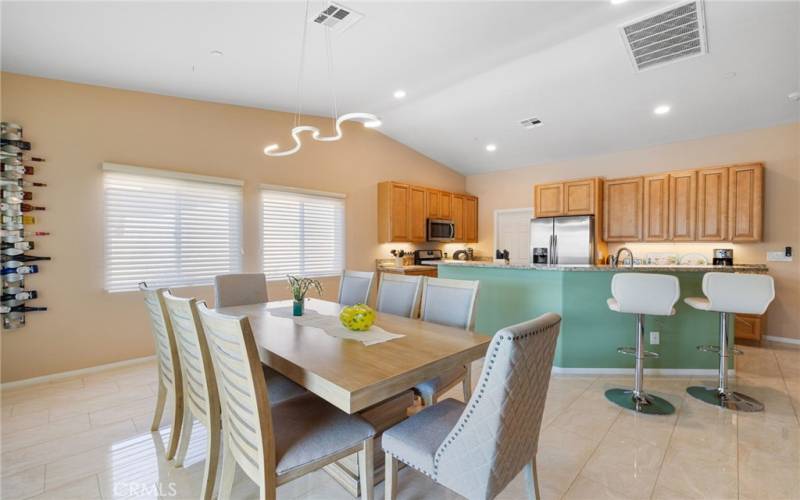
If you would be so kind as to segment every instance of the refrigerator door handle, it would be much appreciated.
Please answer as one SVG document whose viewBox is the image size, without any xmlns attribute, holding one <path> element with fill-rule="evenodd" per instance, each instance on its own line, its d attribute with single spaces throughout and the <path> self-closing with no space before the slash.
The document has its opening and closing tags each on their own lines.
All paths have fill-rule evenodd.
<svg viewBox="0 0 800 500">
<path fill-rule="evenodd" d="M 554 236 L 552 233 L 549 237 L 548 252 L 547 264 L 549 265 L 553 263 L 554 256 L 553 253 L 554 248 L 553 245 L 553 240 Z"/>
<path fill-rule="evenodd" d="M 553 234 L 553 249 L 554 263 L 558 265 L 558 241 L 557 234 Z"/>
</svg>

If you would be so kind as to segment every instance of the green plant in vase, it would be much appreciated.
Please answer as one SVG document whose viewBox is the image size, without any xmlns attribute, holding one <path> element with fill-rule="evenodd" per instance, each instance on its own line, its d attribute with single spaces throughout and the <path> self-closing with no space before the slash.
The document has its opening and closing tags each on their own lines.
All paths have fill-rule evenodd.
<svg viewBox="0 0 800 500">
<path fill-rule="evenodd" d="M 316 290 L 319 296 L 321 297 L 323 293 L 323 288 L 321 284 L 318 280 L 292 275 L 286 275 L 293 298 L 293 316 L 302 316 L 304 312 L 304 300 L 308 291 L 312 288 Z"/>
</svg>

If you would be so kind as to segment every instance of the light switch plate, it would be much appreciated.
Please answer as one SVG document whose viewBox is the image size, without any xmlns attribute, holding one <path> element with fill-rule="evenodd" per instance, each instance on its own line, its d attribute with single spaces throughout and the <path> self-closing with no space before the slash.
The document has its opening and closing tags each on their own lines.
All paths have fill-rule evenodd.
<svg viewBox="0 0 800 500">
<path fill-rule="evenodd" d="M 652 345 L 656 345 L 660 344 L 660 332 L 656 331 L 651 331 L 650 334 L 650 344 Z"/>
<path fill-rule="evenodd" d="M 771 251 L 767 253 L 767 261 L 778 262 L 792 262 L 792 256 L 786 256 L 784 251 Z"/>
</svg>

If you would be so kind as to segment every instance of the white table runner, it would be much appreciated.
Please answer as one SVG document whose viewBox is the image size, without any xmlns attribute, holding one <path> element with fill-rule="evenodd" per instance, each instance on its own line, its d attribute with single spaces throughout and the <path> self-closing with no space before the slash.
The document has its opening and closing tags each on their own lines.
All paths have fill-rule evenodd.
<svg viewBox="0 0 800 500">
<path fill-rule="evenodd" d="M 338 316 L 324 315 L 314 310 L 306 309 L 303 316 L 294 316 L 292 307 L 283 307 L 281 308 L 268 309 L 270 313 L 276 316 L 292 319 L 298 325 L 305 327 L 319 328 L 332 337 L 342 339 L 356 340 L 361 342 L 366 346 L 372 345 L 403 337 L 405 335 L 390 333 L 376 325 L 372 325 L 367 331 L 353 331 L 348 329 L 341 324 Z"/>
</svg>

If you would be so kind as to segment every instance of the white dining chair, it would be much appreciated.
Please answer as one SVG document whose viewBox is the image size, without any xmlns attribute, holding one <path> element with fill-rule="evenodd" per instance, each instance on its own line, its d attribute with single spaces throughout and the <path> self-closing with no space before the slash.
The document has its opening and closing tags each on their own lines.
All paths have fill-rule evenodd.
<svg viewBox="0 0 800 500">
<path fill-rule="evenodd" d="M 219 498 L 230 499 L 237 466 L 258 485 L 261 499 L 275 500 L 278 486 L 352 454 L 358 452 L 362 498 L 371 500 L 373 496 L 373 445 L 374 427 L 357 415 L 348 415 L 313 394 L 309 394 L 282 402 L 271 407 L 257 347 L 248 318 L 227 316 L 206 308 L 204 304 L 199 304 L 198 309 L 213 359 L 221 399 L 224 443 Z"/>
<path fill-rule="evenodd" d="M 385 452 L 385 499 L 392 500 L 397 496 L 397 462 L 401 461 L 451 490 L 470 499 L 492 499 L 502 492 L 517 474 L 524 469 L 529 498 L 540 499 L 536 459 L 541 424 L 561 319 L 557 314 L 548 313 L 535 319 L 499 330 L 490 343 L 476 393 L 465 403 L 449 399 L 428 407 L 384 432 L 382 436 L 382 446 Z"/>
<path fill-rule="evenodd" d="M 371 290 L 375 273 L 345 270 L 342 274 L 340 281 L 338 302 L 343 305 L 367 304 Z"/>
<path fill-rule="evenodd" d="M 255 304 L 268 302 L 268 295 L 265 275 L 262 273 L 251 273 L 243 274 L 227 274 L 215 276 L 215 308 L 230 307 L 235 306 Z"/>
<path fill-rule="evenodd" d="M 380 312 L 411 318 L 415 317 L 420 304 L 422 285 L 422 276 L 408 276 L 399 274 L 387 273 L 382 273 L 380 277 L 377 298 L 376 309 Z"/>
<path fill-rule="evenodd" d="M 152 433 L 158 431 L 167 401 L 170 400 L 173 411 L 171 432 L 165 455 L 167 460 L 172 460 L 176 452 L 184 414 L 184 403 L 182 374 L 176 339 L 168 315 L 163 295 L 165 289 L 148 287 L 145 282 L 139 283 L 139 289 L 143 294 L 155 343 L 155 349 L 158 368 L 158 388 L 155 412 L 151 426 Z"/>
<path fill-rule="evenodd" d="M 191 437 L 194 418 L 207 428 L 207 447 L 204 474 L 200 498 L 210 500 L 213 496 L 220 447 L 221 425 L 220 405 L 215 376 L 208 346 L 199 318 L 196 299 L 176 297 L 167 291 L 163 296 L 177 342 L 183 377 L 184 391 L 184 415 L 178 448 L 175 458 L 175 466 L 182 467 Z"/>
<path fill-rule="evenodd" d="M 473 331 L 475 319 L 475 307 L 478 295 L 479 281 L 458 280 L 426 277 L 424 280 L 420 316 L 421 320 L 459 328 L 469 331 Z M 471 365 L 466 365 L 449 370 L 437 377 L 418 384 L 414 389 L 419 393 L 425 405 L 435 404 L 439 396 L 458 383 L 462 382 L 464 401 L 469 400 L 471 393 Z"/>
</svg>

